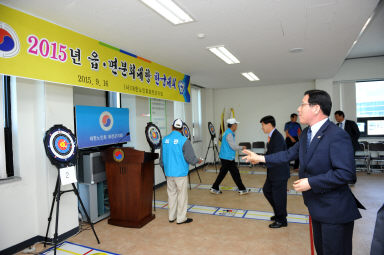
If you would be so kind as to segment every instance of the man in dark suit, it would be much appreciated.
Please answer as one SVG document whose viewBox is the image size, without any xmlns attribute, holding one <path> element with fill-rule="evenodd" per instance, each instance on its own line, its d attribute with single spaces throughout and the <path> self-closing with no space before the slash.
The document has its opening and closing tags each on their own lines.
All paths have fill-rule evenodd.
<svg viewBox="0 0 384 255">
<path fill-rule="evenodd" d="M 338 126 L 343 129 L 350 135 L 354 150 L 354 152 L 359 149 L 359 145 L 358 140 L 360 136 L 360 132 L 358 127 L 356 123 L 354 121 L 345 119 L 345 116 L 343 111 L 338 110 L 338 111 L 335 112 L 335 119 L 337 122 L 337 126 Z"/>
<path fill-rule="evenodd" d="M 248 155 L 243 158 L 253 163 L 266 162 L 267 167 L 300 158 L 299 180 L 295 181 L 293 185 L 294 189 L 303 193 L 304 202 L 307 207 L 312 218 L 315 247 L 318 255 L 342 254 L 343 255 L 352 254 L 352 240 L 354 220 L 361 218 L 358 207 L 364 208 L 356 199 L 347 184 L 354 179 L 356 174 L 352 144 L 348 134 L 329 121 L 328 117 L 331 111 L 332 102 L 328 93 L 321 90 L 310 90 L 305 93 L 298 110 L 300 122 L 308 127 L 304 129 L 298 143 L 288 150 L 264 156 L 258 155 L 248 150 L 242 150 Z"/>
<path fill-rule="evenodd" d="M 380 255 L 384 254 L 384 203 L 379 210 L 377 214 L 377 216 L 375 226 L 371 247 L 370 255 Z"/>
<path fill-rule="evenodd" d="M 285 163 L 272 167 L 267 167 L 267 177 L 265 183 L 263 187 L 263 193 L 266 198 L 272 207 L 275 215 L 270 218 L 275 221 L 268 226 L 271 228 L 278 228 L 287 226 L 287 208 L 286 210 L 287 202 L 287 182 L 290 176 L 289 163 Z M 269 115 L 264 117 L 260 120 L 262 127 L 263 132 L 268 135 L 267 151 L 266 154 L 267 155 L 281 151 L 285 151 L 287 148 L 283 137 L 279 131 L 275 128 L 276 124 L 274 117 Z"/>
</svg>

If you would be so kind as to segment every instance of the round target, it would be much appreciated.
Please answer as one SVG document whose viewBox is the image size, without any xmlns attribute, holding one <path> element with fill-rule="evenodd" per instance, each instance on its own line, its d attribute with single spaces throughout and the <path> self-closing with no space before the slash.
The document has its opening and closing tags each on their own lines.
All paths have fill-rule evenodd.
<svg viewBox="0 0 384 255">
<path fill-rule="evenodd" d="M 156 125 L 151 122 L 149 122 L 146 127 L 145 132 L 146 138 L 149 144 L 153 151 L 154 150 L 160 148 L 162 140 L 161 133 L 159 129 Z"/>
<path fill-rule="evenodd" d="M 46 133 L 44 139 L 44 144 L 46 153 L 52 164 L 61 167 L 71 165 L 76 163 L 77 148 L 76 139 L 72 132 L 68 129 L 62 125 L 55 125 L 49 129 Z"/>
<path fill-rule="evenodd" d="M 211 136 L 214 137 L 216 136 L 215 129 L 212 123 L 210 122 L 208 122 L 208 128 Z"/>
<path fill-rule="evenodd" d="M 188 126 L 184 123 L 183 124 L 182 131 L 183 135 L 189 139 L 190 141 L 191 139 L 191 134 Z"/>
</svg>

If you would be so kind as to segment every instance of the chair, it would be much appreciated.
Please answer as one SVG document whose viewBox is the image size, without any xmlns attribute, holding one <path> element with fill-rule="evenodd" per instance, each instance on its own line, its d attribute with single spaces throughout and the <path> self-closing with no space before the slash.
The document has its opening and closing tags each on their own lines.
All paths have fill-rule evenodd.
<svg viewBox="0 0 384 255">
<path fill-rule="evenodd" d="M 383 165 L 384 159 L 384 143 L 369 143 L 369 156 L 370 154 L 369 162 L 369 166 L 368 173 L 369 173 L 373 172 L 373 167 L 375 170 L 378 169 L 379 171 L 383 171 L 384 163 Z M 378 168 L 374 168 L 375 166 Z"/>
<path fill-rule="evenodd" d="M 265 155 L 266 150 L 265 146 L 265 142 L 263 141 L 256 141 L 258 142 L 253 142 L 252 145 L 252 151 L 260 155 Z M 262 165 L 265 166 L 264 162 Z"/>
<path fill-rule="evenodd" d="M 251 150 L 251 143 L 249 142 L 241 142 L 240 141 L 239 146 L 244 146 L 247 148 L 245 149 Z M 240 151 L 238 153 L 238 166 L 240 166 L 241 162 L 244 162 L 246 161 L 242 161 L 242 159 L 241 158 L 246 155 Z M 250 163 L 246 163 L 249 164 L 250 167 L 252 167 L 252 164 Z"/>
<path fill-rule="evenodd" d="M 369 167 L 369 163 L 370 155 L 368 147 L 368 142 L 359 142 L 359 146 L 358 150 L 356 150 L 354 157 L 355 160 L 356 170 L 367 171 L 368 174 Z"/>
</svg>

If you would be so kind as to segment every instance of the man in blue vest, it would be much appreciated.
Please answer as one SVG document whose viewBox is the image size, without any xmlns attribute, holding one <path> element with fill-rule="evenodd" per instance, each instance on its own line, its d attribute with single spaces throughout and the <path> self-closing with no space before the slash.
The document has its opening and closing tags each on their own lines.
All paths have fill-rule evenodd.
<svg viewBox="0 0 384 255">
<path fill-rule="evenodd" d="M 221 162 L 222 166 L 221 166 L 219 174 L 216 180 L 209 191 L 214 194 L 220 194 L 222 193 L 219 188 L 220 184 L 225 177 L 228 171 L 229 170 L 233 179 L 237 186 L 239 191 L 240 196 L 248 193 L 248 191 L 243 184 L 240 174 L 235 161 L 235 156 L 237 150 L 245 149 L 245 146 L 242 147 L 235 144 L 235 131 L 237 130 L 238 122 L 233 118 L 227 120 L 228 127 L 224 134 L 222 138 L 222 142 L 219 155 Z"/>
<path fill-rule="evenodd" d="M 177 221 L 177 224 L 189 223 L 194 220 L 186 217 L 188 200 L 188 180 L 189 164 L 193 165 L 202 163 L 202 159 L 198 159 L 195 154 L 190 141 L 186 137 L 182 135 L 182 129 L 183 123 L 181 119 L 175 119 L 172 125 L 172 132 L 163 138 L 160 154 L 160 165 L 164 170 L 167 180 L 168 205 L 169 209 L 168 214 L 170 223 Z"/>
</svg>

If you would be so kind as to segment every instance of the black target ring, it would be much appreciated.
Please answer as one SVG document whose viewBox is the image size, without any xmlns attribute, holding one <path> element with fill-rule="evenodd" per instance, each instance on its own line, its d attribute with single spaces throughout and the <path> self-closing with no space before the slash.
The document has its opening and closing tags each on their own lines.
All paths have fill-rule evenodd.
<svg viewBox="0 0 384 255">
<path fill-rule="evenodd" d="M 44 139 L 44 143 L 45 149 L 47 156 L 53 165 L 55 165 L 61 168 L 76 164 L 77 154 L 77 146 L 76 139 L 72 132 L 67 128 L 62 125 L 55 125 L 49 129 L 46 133 Z"/>
<path fill-rule="evenodd" d="M 214 125 L 210 122 L 208 122 L 208 129 L 211 136 L 214 137 L 216 136 Z"/>
<path fill-rule="evenodd" d="M 183 135 L 189 139 L 190 141 L 191 139 L 191 135 L 190 130 L 186 123 L 183 123 L 182 131 Z"/>
<path fill-rule="evenodd" d="M 147 141 L 149 144 L 152 150 L 153 151 L 160 148 L 162 143 L 162 138 L 160 130 L 156 125 L 151 122 L 148 122 L 145 131 L 145 133 Z"/>
</svg>

